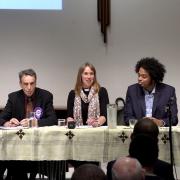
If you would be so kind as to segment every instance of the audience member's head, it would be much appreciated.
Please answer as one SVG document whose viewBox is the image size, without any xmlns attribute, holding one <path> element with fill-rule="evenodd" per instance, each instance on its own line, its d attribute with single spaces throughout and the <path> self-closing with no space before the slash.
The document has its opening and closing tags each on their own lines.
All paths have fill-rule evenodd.
<svg viewBox="0 0 180 180">
<path fill-rule="evenodd" d="M 137 134 L 132 140 L 129 147 L 129 153 L 130 157 L 136 158 L 140 162 L 143 167 L 149 169 L 150 171 L 153 170 L 153 167 L 158 158 L 158 154 L 159 150 L 158 148 L 158 144 L 156 140 L 150 136 L 145 134 Z"/>
<path fill-rule="evenodd" d="M 106 176 L 103 170 L 99 167 L 93 164 L 84 164 L 80 166 L 74 171 L 74 172 L 72 176 L 71 180 L 106 180 Z"/>
<path fill-rule="evenodd" d="M 144 170 L 143 170 L 141 165 L 137 159 L 128 157 L 123 157 L 125 158 L 121 158 L 117 159 L 112 168 L 112 179 L 115 180 L 144 180 Z"/>
<path fill-rule="evenodd" d="M 135 124 L 133 132 L 131 138 L 133 139 L 136 135 L 141 134 L 145 134 L 150 136 L 155 139 L 158 139 L 159 132 L 159 128 L 158 127 L 153 121 L 148 118 L 144 118 L 139 120 L 137 120 L 139 121 Z"/>
</svg>

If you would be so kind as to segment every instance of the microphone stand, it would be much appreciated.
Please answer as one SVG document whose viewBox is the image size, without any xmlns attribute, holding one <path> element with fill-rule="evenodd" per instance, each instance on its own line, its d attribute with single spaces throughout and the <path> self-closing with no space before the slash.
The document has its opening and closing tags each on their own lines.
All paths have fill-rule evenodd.
<svg viewBox="0 0 180 180">
<path fill-rule="evenodd" d="M 169 121 L 169 139 L 170 149 L 170 153 L 171 167 L 172 175 L 173 173 L 173 169 L 174 161 L 173 150 L 172 135 L 172 114 L 171 107 L 172 101 L 171 99 L 167 106 L 168 117 Z"/>
</svg>

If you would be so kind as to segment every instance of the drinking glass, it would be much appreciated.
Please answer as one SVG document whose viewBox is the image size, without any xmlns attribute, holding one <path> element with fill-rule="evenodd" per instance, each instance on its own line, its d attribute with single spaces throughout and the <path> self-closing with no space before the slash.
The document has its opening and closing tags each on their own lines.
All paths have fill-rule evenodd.
<svg viewBox="0 0 180 180">
<path fill-rule="evenodd" d="M 65 127 L 66 123 L 65 119 L 58 119 L 58 126 L 62 128 L 63 127 Z"/>
<path fill-rule="evenodd" d="M 107 118 L 108 128 L 109 128 L 113 129 L 117 127 L 117 105 L 115 104 L 107 104 Z"/>
<path fill-rule="evenodd" d="M 35 115 L 35 112 L 29 112 L 28 117 L 29 120 L 28 127 L 32 128 L 33 127 L 38 127 L 38 121 Z"/>
<path fill-rule="evenodd" d="M 129 124 L 130 128 L 134 128 L 135 124 L 137 123 L 137 119 L 129 119 Z"/>
</svg>

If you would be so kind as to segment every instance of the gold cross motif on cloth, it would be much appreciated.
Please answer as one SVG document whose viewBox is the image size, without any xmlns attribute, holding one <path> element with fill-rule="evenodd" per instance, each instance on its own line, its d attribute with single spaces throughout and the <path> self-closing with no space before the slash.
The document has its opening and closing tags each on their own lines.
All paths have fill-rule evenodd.
<svg viewBox="0 0 180 180">
<path fill-rule="evenodd" d="M 67 137 L 71 140 L 75 135 L 71 132 L 73 131 L 69 131 L 64 135 L 69 136 Z"/>
<path fill-rule="evenodd" d="M 161 139 L 164 144 L 166 144 L 169 140 L 168 134 L 167 136 L 165 133 Z"/>
<path fill-rule="evenodd" d="M 123 144 L 128 137 L 123 130 L 120 136 L 117 136 L 122 140 Z"/>
<path fill-rule="evenodd" d="M 20 130 L 15 133 L 19 136 L 19 138 L 21 139 L 22 141 L 22 139 L 25 134 L 21 128 Z"/>
</svg>

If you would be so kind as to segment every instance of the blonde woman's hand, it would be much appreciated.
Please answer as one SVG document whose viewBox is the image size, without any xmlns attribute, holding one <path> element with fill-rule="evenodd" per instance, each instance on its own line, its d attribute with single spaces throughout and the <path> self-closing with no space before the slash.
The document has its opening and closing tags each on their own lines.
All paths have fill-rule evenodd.
<svg viewBox="0 0 180 180">
<path fill-rule="evenodd" d="M 96 119 L 88 119 L 86 123 L 89 125 L 93 126 L 94 127 L 99 127 L 100 125 L 99 121 Z"/>
</svg>

